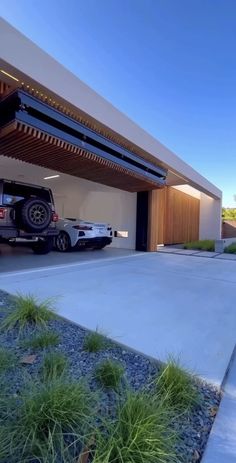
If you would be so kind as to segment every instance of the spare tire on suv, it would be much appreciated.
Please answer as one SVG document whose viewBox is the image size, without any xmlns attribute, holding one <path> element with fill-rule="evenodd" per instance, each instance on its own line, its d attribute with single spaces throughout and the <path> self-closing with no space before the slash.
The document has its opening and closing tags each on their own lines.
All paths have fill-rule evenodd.
<svg viewBox="0 0 236 463">
<path fill-rule="evenodd" d="M 56 222 L 58 219 L 55 209 L 53 195 L 51 189 L 38 185 L 29 184 L 12 180 L 0 179 L 0 242 L 18 245 L 16 244 L 30 245 L 36 254 L 46 254 L 52 250 L 54 237 L 58 235 L 59 231 L 56 227 Z"/>
<path fill-rule="evenodd" d="M 50 205 L 44 200 L 40 198 L 31 198 L 18 204 L 16 210 L 16 220 L 23 229 L 28 232 L 42 232 L 47 229 L 51 222 L 52 218 L 52 211 Z"/>
</svg>

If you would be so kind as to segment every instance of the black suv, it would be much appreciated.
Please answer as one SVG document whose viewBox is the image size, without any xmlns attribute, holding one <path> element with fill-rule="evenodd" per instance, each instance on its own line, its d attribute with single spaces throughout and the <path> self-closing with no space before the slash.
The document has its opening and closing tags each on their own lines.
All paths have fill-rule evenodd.
<svg viewBox="0 0 236 463">
<path fill-rule="evenodd" d="M 53 196 L 51 190 L 43 187 L 10 180 L 0 179 L 0 242 L 11 243 L 18 238 L 22 238 L 31 242 L 33 251 L 37 254 L 46 254 L 51 251 L 53 244 L 53 239 L 58 233 L 56 226 L 56 222 L 59 218 L 55 212 Z"/>
</svg>

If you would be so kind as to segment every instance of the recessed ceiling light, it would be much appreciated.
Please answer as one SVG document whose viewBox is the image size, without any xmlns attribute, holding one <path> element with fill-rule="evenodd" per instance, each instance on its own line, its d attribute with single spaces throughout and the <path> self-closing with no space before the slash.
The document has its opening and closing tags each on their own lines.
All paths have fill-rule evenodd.
<svg viewBox="0 0 236 463">
<path fill-rule="evenodd" d="M 18 82 L 19 82 L 19 79 L 15 77 L 7 72 L 1 69 L 0 72 L 14 80 Z"/>
<path fill-rule="evenodd" d="M 55 175 L 44 177 L 45 180 L 52 179 L 60 177 L 60 175 L 56 174 L 58 175 Z"/>
</svg>

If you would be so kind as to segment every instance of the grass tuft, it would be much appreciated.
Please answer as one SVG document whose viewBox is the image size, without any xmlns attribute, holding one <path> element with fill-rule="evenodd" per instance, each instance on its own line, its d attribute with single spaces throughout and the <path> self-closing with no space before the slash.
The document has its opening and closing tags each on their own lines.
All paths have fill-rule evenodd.
<svg viewBox="0 0 236 463">
<path fill-rule="evenodd" d="M 45 382 L 55 380 L 61 378 L 65 375 L 66 369 L 67 371 L 68 362 L 67 358 L 62 354 L 58 352 L 50 352 L 44 355 L 42 366 L 41 369 L 41 375 L 43 379 Z"/>
<path fill-rule="evenodd" d="M 189 242 L 184 244 L 184 249 L 210 251 L 214 251 L 215 249 L 215 241 L 213 240 L 198 240 L 200 241 L 195 241 Z"/>
<path fill-rule="evenodd" d="M 7 349 L 3 348 L 0 348 L 0 374 L 11 368 L 15 365 L 16 360 L 14 354 Z"/>
<path fill-rule="evenodd" d="M 84 350 L 88 351 L 89 352 L 97 352 L 103 349 L 106 345 L 106 340 L 103 334 L 97 330 L 88 334 L 87 334 L 84 340 L 84 344 L 83 346 Z"/>
<path fill-rule="evenodd" d="M 114 424 L 107 423 L 107 430 L 103 435 L 99 435 L 96 439 L 96 450 L 95 448 L 93 463 L 158 463 L 174 463 L 177 461 L 174 450 L 174 445 L 176 440 L 176 436 L 170 426 L 170 416 L 167 408 L 161 401 L 157 405 L 153 398 L 145 393 L 137 393 L 129 392 L 124 403 L 119 403 L 117 413 L 117 418 Z"/>
<path fill-rule="evenodd" d="M 47 300 L 40 302 L 35 296 L 31 295 L 23 296 L 24 295 L 19 295 L 14 298 L 14 307 L 11 311 L 4 319 L 1 324 L 1 329 L 8 330 L 16 328 L 20 332 L 29 326 L 34 327 L 46 327 L 48 321 L 53 320 L 56 316 L 52 305 L 52 301 Z"/>
<path fill-rule="evenodd" d="M 158 394 L 160 394 L 173 411 L 180 413 L 188 411 L 200 403 L 200 395 L 194 383 L 194 376 L 192 375 L 186 370 L 181 367 L 179 361 L 174 359 L 170 359 L 168 363 L 161 368 L 160 375 L 156 379 L 156 386 Z"/>
<path fill-rule="evenodd" d="M 97 367 L 95 372 L 95 376 L 97 380 L 102 386 L 106 388 L 117 389 L 120 383 L 122 377 L 124 373 L 124 369 L 122 365 L 110 359 L 104 361 Z"/>
<path fill-rule="evenodd" d="M 225 253 L 236 253 L 236 242 L 234 243 L 233 243 L 226 247 L 224 250 Z"/>
<path fill-rule="evenodd" d="M 27 340 L 23 343 L 25 347 L 30 347 L 36 349 L 41 349 L 57 345 L 59 342 L 60 338 L 57 332 L 49 331 L 46 330 L 42 332 L 31 338 Z"/>
<path fill-rule="evenodd" d="M 74 461 L 75 453 L 84 441 L 85 435 L 90 429 L 89 427 L 92 407 L 91 394 L 85 386 L 81 383 L 68 383 L 61 381 L 54 381 L 40 386 L 30 383 L 20 398 L 15 399 L 15 403 L 11 403 L 9 407 L 7 420 L 3 423 L 0 429 L 0 459 L 14 463 L 36 461 L 43 463 L 61 461 L 65 462 Z"/>
</svg>

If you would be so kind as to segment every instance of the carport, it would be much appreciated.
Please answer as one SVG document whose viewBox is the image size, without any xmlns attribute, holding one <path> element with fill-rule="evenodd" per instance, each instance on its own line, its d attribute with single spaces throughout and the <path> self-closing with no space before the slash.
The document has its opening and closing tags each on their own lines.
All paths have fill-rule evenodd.
<svg viewBox="0 0 236 463">
<path fill-rule="evenodd" d="M 1 132 L 0 136 L 2 161 L 2 172 L 6 172 L 6 167 L 11 167 L 10 176 L 17 180 L 19 175 L 28 181 L 32 181 L 30 173 L 29 165 L 35 165 L 33 177 L 37 176 L 37 183 L 42 184 L 43 180 L 53 177 L 55 173 L 66 174 L 61 188 L 54 189 L 55 181 L 52 186 L 56 201 L 61 206 L 66 183 L 70 185 L 70 204 L 67 196 L 67 204 L 60 208 L 60 213 L 74 216 L 76 211 L 73 203 L 77 203 L 80 193 L 79 188 L 83 182 L 90 194 L 94 187 L 93 182 L 97 184 L 96 196 L 103 196 L 98 206 L 98 197 L 94 197 L 94 208 L 85 214 L 87 219 L 109 221 L 114 227 L 114 211 L 107 212 L 110 200 L 110 193 L 114 198 L 118 194 L 123 200 L 121 216 L 116 223 L 116 229 L 127 231 L 127 240 L 114 240 L 116 246 L 135 248 L 135 233 L 137 192 L 150 190 L 163 187 L 165 183 L 166 170 L 140 158 L 128 150 L 91 130 L 77 121 L 27 93 L 17 90 L 2 98 L 0 105 L 1 116 L 0 121 Z M 71 185 L 74 181 L 76 191 L 71 196 Z M 23 174 L 19 174 L 22 167 L 20 160 L 24 163 Z M 110 189 L 104 190 L 99 184 L 106 185 Z M 6 161 L 6 157 L 17 160 L 13 162 Z M 131 223 L 128 213 L 133 218 Z M 45 171 L 37 168 L 48 169 Z M 101 211 L 102 207 L 106 211 Z"/>
<path fill-rule="evenodd" d="M 63 216 L 79 216 L 84 219 L 110 222 L 117 233 L 112 246 L 143 251 L 155 251 L 158 244 L 168 244 L 206 238 L 219 238 L 221 226 L 221 192 L 207 180 L 159 142 L 135 124 L 29 40 L 3 20 L 0 20 L 0 164 L 1 176 L 50 186 L 54 193 L 59 214 Z M 49 184 L 47 179 L 56 175 L 58 179 Z M 123 230 L 128 238 L 121 238 Z"/>
</svg>

